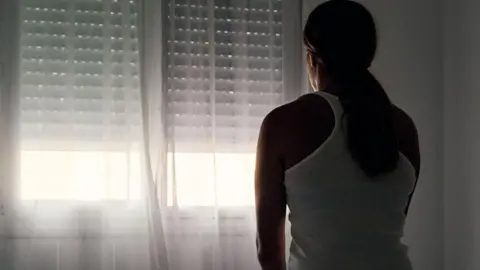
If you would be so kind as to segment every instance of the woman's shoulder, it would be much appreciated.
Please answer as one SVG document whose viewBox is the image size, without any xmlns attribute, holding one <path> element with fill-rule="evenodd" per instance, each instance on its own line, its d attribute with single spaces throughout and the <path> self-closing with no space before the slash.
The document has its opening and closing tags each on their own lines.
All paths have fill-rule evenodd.
<svg viewBox="0 0 480 270">
<path fill-rule="evenodd" d="M 321 95 L 314 93 L 308 93 L 310 94 L 305 94 L 290 102 L 284 104 L 274 109 L 271 113 L 278 116 L 300 115 L 312 112 L 313 109 L 319 112 L 325 111 L 328 112 L 331 108 L 326 98 Z"/>
<path fill-rule="evenodd" d="M 418 133 L 417 128 L 413 119 L 406 111 L 402 109 L 395 105 L 394 106 L 394 118 L 396 131 L 399 137 L 402 138 L 418 139 Z"/>
<path fill-rule="evenodd" d="M 394 105 L 394 111 L 395 127 L 399 145 L 400 150 L 407 158 L 412 164 L 415 168 L 418 177 L 420 169 L 421 158 L 420 156 L 419 137 L 417 128 L 413 119 L 406 111 Z"/>
<path fill-rule="evenodd" d="M 272 128 L 292 130 L 293 127 L 300 126 L 305 127 L 303 126 L 320 125 L 333 119 L 334 116 L 333 111 L 328 101 L 320 95 L 312 93 L 310 94 L 306 94 L 301 96 L 295 100 L 280 106 L 271 111 L 265 118 L 264 122 L 269 122 Z"/>
<path fill-rule="evenodd" d="M 331 134 L 335 125 L 335 115 L 327 100 L 319 95 L 315 94 L 309 94 L 300 97 L 294 101 L 290 102 L 275 109 L 264 119 L 264 126 L 269 129 L 271 134 L 275 134 L 275 143 L 281 151 L 287 167 L 291 166 L 304 158 L 321 145 Z"/>
</svg>

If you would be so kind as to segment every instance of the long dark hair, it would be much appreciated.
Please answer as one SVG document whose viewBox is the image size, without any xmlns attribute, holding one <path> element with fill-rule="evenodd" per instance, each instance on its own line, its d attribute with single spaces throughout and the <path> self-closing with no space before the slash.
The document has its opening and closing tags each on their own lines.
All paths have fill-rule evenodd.
<svg viewBox="0 0 480 270">
<path fill-rule="evenodd" d="M 348 0 L 331 0 L 320 5 L 310 14 L 304 30 L 304 43 L 315 66 L 321 68 L 322 72 L 317 72 L 316 77 L 322 73 L 324 78 L 320 78 L 332 83 L 338 88 L 339 99 L 344 109 L 344 118 L 346 122 L 344 126 L 347 130 L 348 148 L 353 158 L 368 177 L 372 177 L 393 171 L 397 165 L 399 157 L 398 144 L 394 126 L 394 107 L 383 88 L 369 70 L 370 65 L 375 55 L 377 44 L 377 36 L 375 23 L 373 17 L 365 7 L 358 3 Z"/>
</svg>

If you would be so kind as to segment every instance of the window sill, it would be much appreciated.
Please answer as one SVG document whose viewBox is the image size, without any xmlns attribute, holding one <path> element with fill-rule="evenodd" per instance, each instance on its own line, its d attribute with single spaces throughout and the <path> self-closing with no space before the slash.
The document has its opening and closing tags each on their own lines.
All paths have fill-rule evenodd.
<svg viewBox="0 0 480 270">
<path fill-rule="evenodd" d="M 4 215 L 0 217 L 0 227 L 4 228 L 0 233 L 0 238 L 21 238 L 34 239 L 38 238 L 77 239 L 114 239 L 148 237 L 149 233 L 149 219 L 144 205 L 139 202 L 113 202 L 95 203 L 49 202 L 44 201 L 35 203 L 29 202 L 23 202 L 9 211 L 7 207 Z M 255 214 L 253 205 L 244 207 L 189 207 L 181 208 L 167 207 L 157 210 L 158 215 L 152 215 L 154 223 L 161 224 L 156 227 L 159 231 L 167 236 L 204 236 L 234 237 L 251 236 L 255 231 Z"/>
</svg>

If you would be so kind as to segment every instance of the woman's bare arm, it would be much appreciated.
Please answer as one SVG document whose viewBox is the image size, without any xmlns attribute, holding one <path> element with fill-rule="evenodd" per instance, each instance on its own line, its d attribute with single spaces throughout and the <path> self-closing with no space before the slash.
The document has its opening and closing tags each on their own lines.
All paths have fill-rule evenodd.
<svg viewBox="0 0 480 270">
<path fill-rule="evenodd" d="M 284 166 L 279 151 L 279 133 L 274 129 L 278 127 L 278 111 L 274 111 L 266 117 L 261 127 L 257 150 L 257 156 L 255 176 L 255 190 L 256 206 L 257 228 L 257 245 L 258 257 L 262 270 L 286 270 L 285 249 L 285 227 L 286 205 L 286 198 L 284 184 Z"/>
</svg>

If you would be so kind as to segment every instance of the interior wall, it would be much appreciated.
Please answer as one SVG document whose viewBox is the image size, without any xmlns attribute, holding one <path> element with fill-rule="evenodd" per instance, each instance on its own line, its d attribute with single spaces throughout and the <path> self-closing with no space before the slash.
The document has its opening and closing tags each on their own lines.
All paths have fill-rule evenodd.
<svg viewBox="0 0 480 270">
<path fill-rule="evenodd" d="M 422 156 L 422 167 L 420 180 L 412 203 L 405 231 L 405 241 L 410 247 L 410 256 L 414 265 L 414 269 L 431 270 L 438 270 L 443 269 L 443 218 L 443 178 L 442 174 L 443 152 L 443 100 L 442 91 L 443 87 L 442 76 L 443 53 L 442 38 L 442 5 L 434 0 L 391 0 L 387 1 L 369 0 L 359 0 L 371 10 L 377 21 L 379 32 L 379 48 L 376 60 L 373 65 L 373 70 L 388 92 L 393 102 L 408 112 L 416 122 L 419 133 Z M 304 7 L 305 17 L 318 4 L 323 0 L 306 0 Z"/>
<path fill-rule="evenodd" d="M 444 77 L 445 135 L 444 142 L 445 148 L 444 165 L 445 185 L 444 183 L 445 209 L 445 270 L 452 270 L 460 269 L 465 270 L 480 269 L 480 211 L 476 210 L 480 203 L 480 144 L 478 140 L 480 136 L 480 108 L 478 104 L 480 100 L 480 83 L 477 75 L 480 70 L 480 18 L 477 14 L 480 10 L 480 1 L 474 0 L 444 0 L 445 14 L 445 27 L 444 36 L 445 52 Z"/>
</svg>

